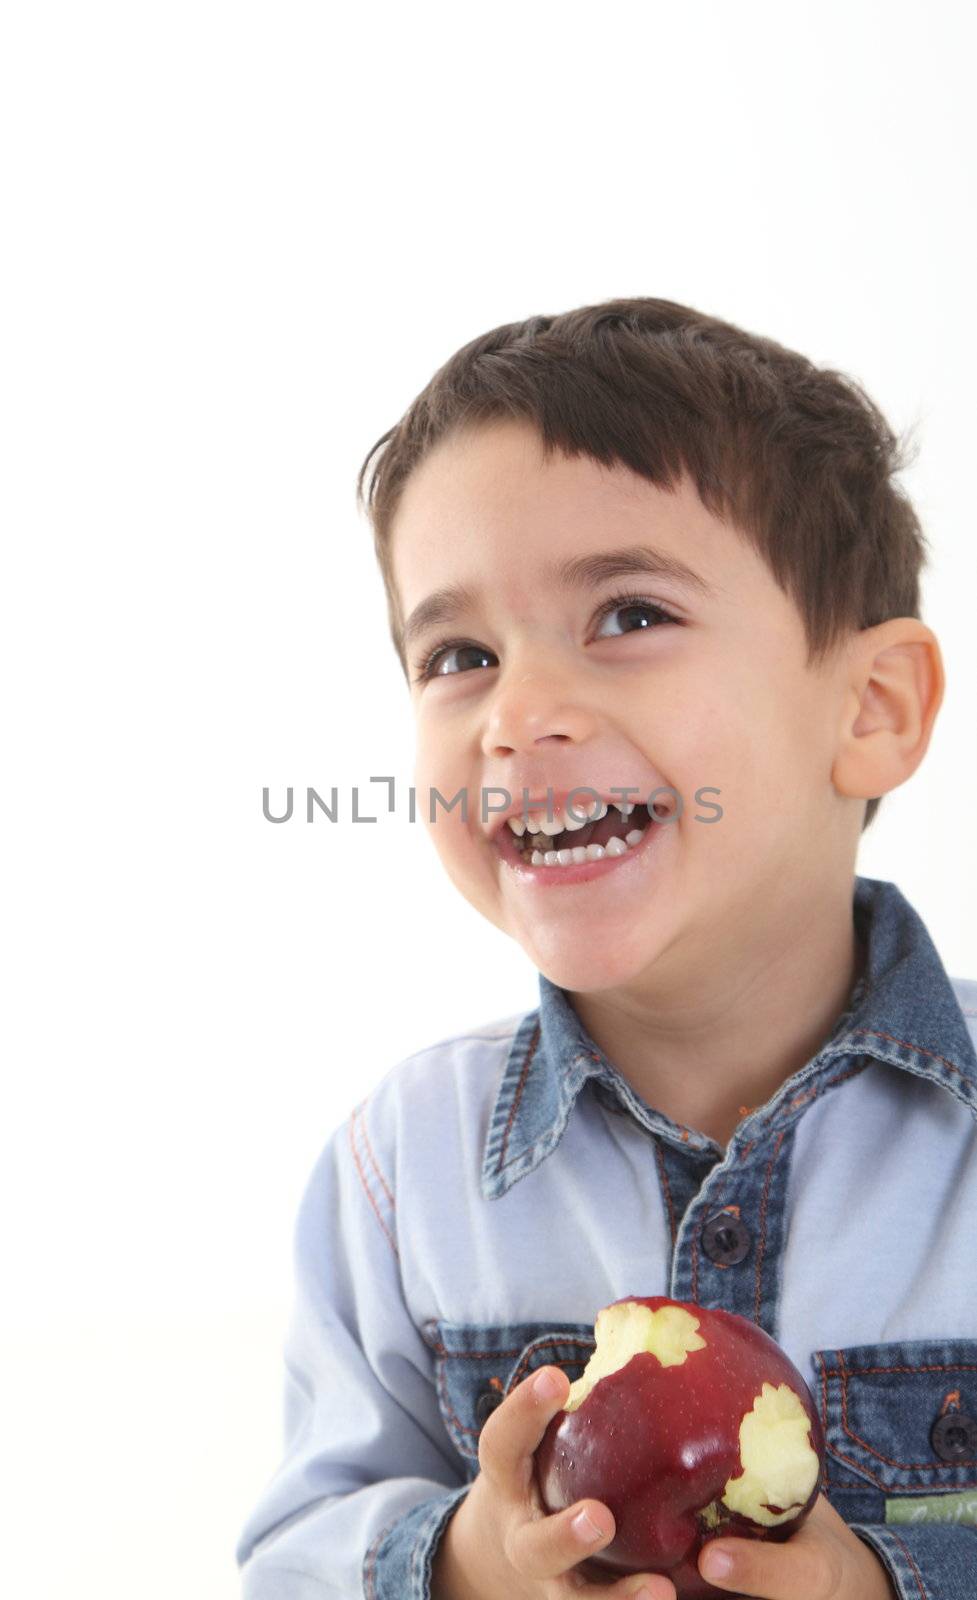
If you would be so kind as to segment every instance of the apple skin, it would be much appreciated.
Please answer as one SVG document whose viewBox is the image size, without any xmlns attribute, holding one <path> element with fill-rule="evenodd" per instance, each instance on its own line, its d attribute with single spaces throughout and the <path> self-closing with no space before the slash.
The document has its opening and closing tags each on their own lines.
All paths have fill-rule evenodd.
<svg viewBox="0 0 977 1600">
<path fill-rule="evenodd" d="M 711 1584 L 698 1573 L 697 1557 L 704 1545 L 721 1535 L 784 1542 L 796 1531 L 815 1505 L 823 1477 L 825 1446 L 822 1425 L 806 1382 L 780 1346 L 763 1329 L 737 1315 L 663 1297 L 629 1297 L 613 1302 L 650 1308 L 679 1307 L 694 1318 L 706 1347 L 693 1350 L 681 1364 L 663 1366 L 655 1353 L 639 1351 L 625 1365 L 601 1378 L 576 1410 L 555 1413 L 534 1456 L 536 1480 L 545 1510 L 553 1513 L 588 1497 L 607 1505 L 615 1518 L 616 1536 L 601 1553 L 578 1565 L 582 1575 L 603 1584 L 625 1575 L 647 1572 L 667 1575 L 676 1586 L 678 1600 L 707 1600 L 732 1593 Z M 789 1385 L 810 1421 L 809 1443 L 817 1458 L 817 1479 L 806 1501 L 791 1519 L 767 1527 L 721 1503 L 726 1484 L 745 1472 L 740 1452 L 740 1424 L 766 1385 Z"/>
</svg>

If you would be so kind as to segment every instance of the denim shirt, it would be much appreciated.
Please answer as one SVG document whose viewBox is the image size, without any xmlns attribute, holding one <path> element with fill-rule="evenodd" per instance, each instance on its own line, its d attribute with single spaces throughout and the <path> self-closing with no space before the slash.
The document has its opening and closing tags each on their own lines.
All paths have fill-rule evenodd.
<svg viewBox="0 0 977 1600">
<path fill-rule="evenodd" d="M 893 883 L 855 876 L 852 915 L 867 956 L 847 1008 L 816 1055 L 739 1123 L 726 1148 L 646 1104 L 586 1034 L 564 991 L 539 974 L 539 1007 L 437 1042 L 398 1062 L 327 1140 L 302 1199 L 295 1234 L 296 1301 L 285 1345 L 285 1456 L 244 1525 L 236 1551 L 245 1600 L 431 1600 L 431 1563 L 447 1524 L 478 1472 L 478 1434 L 493 1408 L 536 1367 L 557 1363 L 575 1381 L 593 1351 L 596 1311 L 620 1297 L 662 1295 L 740 1314 L 774 1337 L 806 1379 L 819 1410 L 828 1448 L 821 1492 L 881 1560 L 901 1600 L 963 1600 L 977 1593 L 977 982 L 949 977 L 920 917 Z"/>
</svg>

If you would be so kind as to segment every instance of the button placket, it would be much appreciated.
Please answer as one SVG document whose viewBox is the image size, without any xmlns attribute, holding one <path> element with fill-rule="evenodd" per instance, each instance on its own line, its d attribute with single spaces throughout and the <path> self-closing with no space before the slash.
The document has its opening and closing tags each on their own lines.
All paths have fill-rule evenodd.
<svg viewBox="0 0 977 1600">
<path fill-rule="evenodd" d="M 794 1130 L 785 1127 L 763 1145 L 755 1140 L 743 1150 L 734 1136 L 724 1160 L 707 1173 L 677 1226 L 669 1281 L 672 1298 L 687 1302 L 698 1302 L 745 1317 L 776 1339 L 778 1322 L 778 1300 L 788 1219 L 788 1186 Z"/>
</svg>

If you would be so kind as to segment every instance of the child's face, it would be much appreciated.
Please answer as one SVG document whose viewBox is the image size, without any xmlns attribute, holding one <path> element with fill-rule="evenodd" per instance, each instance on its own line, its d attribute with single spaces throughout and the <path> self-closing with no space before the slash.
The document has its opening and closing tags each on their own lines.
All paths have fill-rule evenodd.
<svg viewBox="0 0 977 1600">
<path fill-rule="evenodd" d="M 406 648 L 417 735 L 417 806 L 452 882 L 475 908 L 515 939 L 550 980 L 572 991 L 603 989 L 643 978 L 688 976 L 712 960 L 727 968 L 731 950 L 758 952 L 804 930 L 796 915 L 851 881 L 865 802 L 840 795 L 831 782 L 836 743 L 853 701 L 843 650 L 818 672 L 808 668 L 801 617 L 752 548 L 704 507 L 689 480 L 673 495 L 622 467 L 605 468 L 589 457 L 543 459 L 536 432 L 527 424 L 508 420 L 444 440 L 408 479 L 393 526 L 393 569 L 405 619 L 437 588 L 468 585 L 481 596 L 473 607 L 411 639 Z M 522 871 L 505 860 L 492 836 L 498 815 L 483 817 L 482 790 L 504 788 L 514 803 L 583 785 L 605 795 L 623 785 L 638 786 L 635 801 L 668 784 L 682 797 L 682 814 L 632 855 L 630 850 L 585 882 L 561 881 L 559 867 Z M 544 575 L 549 562 L 648 544 L 692 567 L 711 592 L 665 577 L 636 573 L 565 589 Z M 625 607 L 601 614 L 609 599 L 630 591 L 682 620 L 662 623 Z M 437 643 L 467 640 L 479 649 L 448 648 L 428 681 L 418 679 L 418 665 Z M 449 800 L 468 789 L 468 819 L 440 805 L 430 822 L 430 788 Z"/>
</svg>

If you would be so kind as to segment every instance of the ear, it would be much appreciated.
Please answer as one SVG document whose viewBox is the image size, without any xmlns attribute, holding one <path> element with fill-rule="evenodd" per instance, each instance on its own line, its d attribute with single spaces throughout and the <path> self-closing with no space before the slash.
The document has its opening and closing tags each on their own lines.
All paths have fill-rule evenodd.
<svg viewBox="0 0 977 1600">
<path fill-rule="evenodd" d="M 838 793 L 867 799 L 881 796 L 905 782 L 914 773 L 924 757 L 945 691 L 945 678 L 940 646 L 933 631 L 916 618 L 900 617 L 861 631 L 853 639 L 848 658 L 848 686 L 844 696 L 837 750 L 831 776 Z"/>
</svg>

